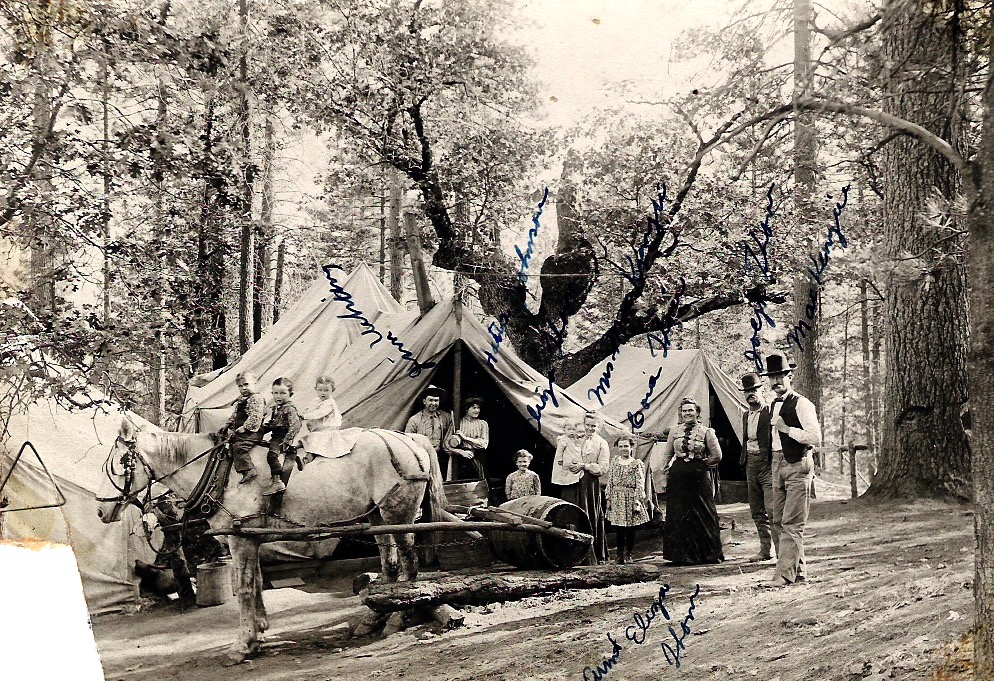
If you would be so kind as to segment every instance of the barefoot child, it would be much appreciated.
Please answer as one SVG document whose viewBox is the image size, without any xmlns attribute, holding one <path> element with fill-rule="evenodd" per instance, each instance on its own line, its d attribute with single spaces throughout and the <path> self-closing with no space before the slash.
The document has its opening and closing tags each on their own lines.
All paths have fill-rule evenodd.
<svg viewBox="0 0 994 681">
<path fill-rule="evenodd" d="M 256 377 L 251 372 L 245 371 L 237 375 L 236 380 L 240 396 L 235 405 L 235 411 L 220 432 L 226 434 L 234 469 L 241 474 L 240 484 L 246 483 L 258 477 L 258 473 L 250 457 L 250 450 L 261 443 L 261 428 L 266 408 L 265 400 L 258 392 L 256 386 Z"/>
<path fill-rule="evenodd" d="M 507 477 L 505 485 L 506 496 L 509 501 L 525 496 L 541 494 L 541 485 L 539 476 L 528 468 L 533 457 L 527 450 L 522 449 L 517 452 L 515 458 L 516 465 L 518 470 L 512 473 Z"/>
<path fill-rule="evenodd" d="M 632 435 L 623 435 L 616 440 L 618 454 L 612 460 L 607 476 L 608 480 L 606 489 L 607 507 L 607 519 L 616 529 L 616 536 L 618 556 L 617 564 L 625 564 L 634 551 L 634 539 L 636 526 L 649 522 L 645 501 L 645 468 L 643 462 L 633 457 L 636 440 Z"/>
<path fill-rule="evenodd" d="M 272 477 L 269 486 L 263 491 L 263 495 L 271 495 L 286 490 L 285 485 L 281 479 L 282 467 L 281 453 L 292 445 L 301 426 L 301 421 L 296 409 L 290 401 L 293 390 L 293 385 L 291 379 L 280 377 L 273 382 L 271 390 L 274 402 L 269 419 L 263 427 L 263 432 L 271 433 L 267 460 Z"/>
<path fill-rule="evenodd" d="M 304 466 L 312 461 L 316 455 L 330 457 L 339 456 L 342 445 L 342 439 L 338 432 L 343 420 L 333 396 L 335 385 L 331 376 L 323 375 L 317 378 L 315 385 L 317 400 L 306 408 L 301 414 L 308 431 L 300 440 L 297 446 L 297 468 L 302 471 Z"/>
</svg>

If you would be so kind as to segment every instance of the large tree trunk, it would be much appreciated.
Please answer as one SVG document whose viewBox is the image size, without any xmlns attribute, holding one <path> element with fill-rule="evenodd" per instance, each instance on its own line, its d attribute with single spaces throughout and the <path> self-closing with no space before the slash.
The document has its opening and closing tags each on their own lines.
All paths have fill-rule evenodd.
<svg viewBox="0 0 994 681">
<path fill-rule="evenodd" d="M 884 148 L 884 261 L 891 265 L 886 284 L 885 315 L 888 322 L 885 364 L 885 402 L 880 455 L 871 493 L 884 496 L 971 496 L 969 444 L 960 415 L 967 398 L 967 293 L 964 267 L 957 252 L 963 246 L 959 238 L 951 238 L 936 221 L 923 218 L 929 199 L 949 200 L 962 190 L 960 174 L 941 156 L 907 136 L 898 137 Z M 930 130 L 957 147 L 962 126 L 958 106 L 951 104 L 954 39 L 947 24 L 929 16 L 929 6 L 920 0 L 894 0 L 888 4 L 884 35 L 885 63 L 891 64 L 884 110 Z"/>
<path fill-rule="evenodd" d="M 974 483 L 976 548 L 974 591 L 976 603 L 976 620 L 974 634 L 974 668 L 977 681 L 994 678 L 994 230 L 992 210 L 994 206 L 994 72 L 989 72 L 984 97 L 983 135 L 978 156 L 973 165 L 967 188 L 970 202 L 969 245 L 967 265 L 970 285 L 970 309 L 972 324 L 969 351 L 969 385 L 970 395 L 968 423 L 972 453 L 972 470 Z M 994 23 L 989 23 L 990 60 L 994 58 Z"/>
</svg>

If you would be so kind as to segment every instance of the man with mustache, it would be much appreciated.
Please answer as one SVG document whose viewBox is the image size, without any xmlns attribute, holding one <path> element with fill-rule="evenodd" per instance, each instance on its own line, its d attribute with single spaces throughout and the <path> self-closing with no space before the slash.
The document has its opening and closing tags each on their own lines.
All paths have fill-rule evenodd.
<svg viewBox="0 0 994 681">
<path fill-rule="evenodd" d="M 741 376 L 742 389 L 749 408 L 743 415 L 743 441 L 740 458 L 740 465 L 746 468 L 748 498 L 751 514 L 757 528 L 760 542 L 759 552 L 750 558 L 750 562 L 768 561 L 772 558 L 771 548 L 779 544 L 779 529 L 773 531 L 771 524 L 774 498 L 772 484 L 771 410 L 764 402 L 761 392 L 763 388 L 761 379 L 757 373 L 751 372 Z"/>
<path fill-rule="evenodd" d="M 810 401 L 792 389 L 790 375 L 796 365 L 789 364 L 785 356 L 779 352 L 767 355 L 765 376 L 769 377 L 771 389 L 777 396 L 771 407 L 772 484 L 774 501 L 771 531 L 780 535 L 777 547 L 777 566 L 771 587 L 783 587 L 805 579 L 803 533 L 809 510 L 809 490 L 814 474 L 814 465 L 811 449 L 821 444 L 821 431 L 814 406 Z"/>
</svg>

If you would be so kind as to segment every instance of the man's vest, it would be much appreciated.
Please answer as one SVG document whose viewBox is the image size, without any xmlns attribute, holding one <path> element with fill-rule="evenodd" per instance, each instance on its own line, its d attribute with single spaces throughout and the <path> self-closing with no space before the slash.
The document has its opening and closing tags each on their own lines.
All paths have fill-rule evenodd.
<svg viewBox="0 0 994 681">
<path fill-rule="evenodd" d="M 756 437 L 759 445 L 760 455 L 765 455 L 768 463 L 772 463 L 772 439 L 771 410 L 769 406 L 763 406 L 759 411 Z M 748 424 L 749 416 L 753 413 L 750 409 L 743 414 L 743 438 L 741 456 L 740 461 L 741 465 L 746 465 L 748 458 L 747 444 L 748 434 Z"/>
<path fill-rule="evenodd" d="M 794 440 L 785 433 L 779 433 L 784 459 L 790 463 L 795 463 L 800 461 L 811 447 L 806 444 Z M 802 427 L 796 412 L 796 407 L 799 396 L 795 393 L 791 393 L 782 403 L 779 414 L 787 426 L 800 428 Z"/>
</svg>

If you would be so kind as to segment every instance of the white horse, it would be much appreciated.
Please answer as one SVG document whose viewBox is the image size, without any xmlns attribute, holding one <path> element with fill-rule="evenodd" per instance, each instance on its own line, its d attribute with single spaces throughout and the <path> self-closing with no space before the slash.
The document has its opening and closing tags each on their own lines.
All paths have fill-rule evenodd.
<svg viewBox="0 0 994 681">
<path fill-rule="evenodd" d="M 292 474 L 278 518 L 266 515 L 270 498 L 261 495 L 268 476 L 262 475 L 248 483 L 240 485 L 234 471 L 229 477 L 220 508 L 208 520 L 214 529 L 229 527 L 237 520 L 243 528 L 256 527 L 285 528 L 319 525 L 366 519 L 375 524 L 412 524 L 427 493 L 426 520 L 441 519 L 446 505 L 437 455 L 429 440 L 422 435 L 407 435 L 381 430 L 362 431 L 351 454 L 338 458 L 318 457 L 302 471 Z M 186 500 L 194 490 L 206 466 L 207 456 L 200 456 L 214 445 L 208 435 L 141 430 L 125 417 L 105 465 L 107 489 L 101 491 L 98 514 L 104 522 L 118 521 L 122 507 L 135 499 L 151 482 L 158 481 Z M 260 540 L 243 536 L 232 536 L 228 538 L 240 608 L 240 632 L 228 655 L 235 663 L 258 652 L 260 633 L 269 627 L 262 596 L 262 579 L 258 559 Z M 401 575 L 410 582 L 417 578 L 418 564 L 413 533 L 377 536 L 383 576 L 387 581 L 397 581 Z M 259 471 L 268 472 L 265 448 L 255 447 L 251 459 Z"/>
</svg>

